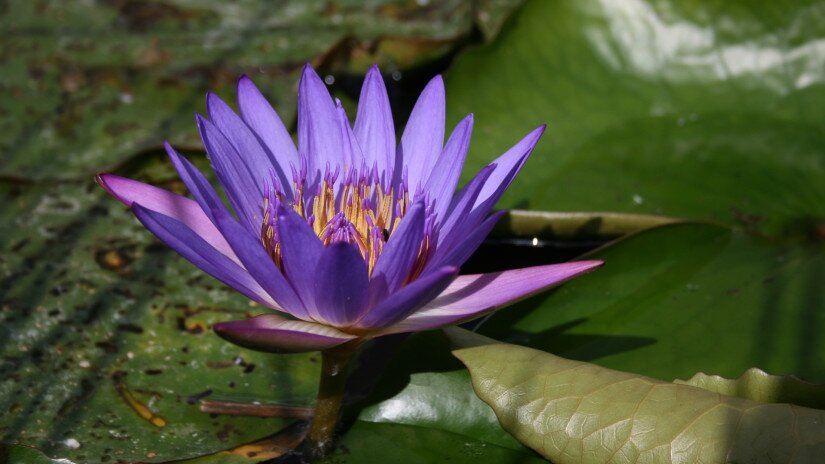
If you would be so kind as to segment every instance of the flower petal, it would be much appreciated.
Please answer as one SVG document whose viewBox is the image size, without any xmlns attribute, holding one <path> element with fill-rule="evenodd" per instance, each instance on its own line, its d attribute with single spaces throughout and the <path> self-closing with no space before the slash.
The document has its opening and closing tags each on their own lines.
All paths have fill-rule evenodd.
<svg viewBox="0 0 825 464">
<path fill-rule="evenodd" d="M 287 312 L 301 319 L 308 319 L 307 311 L 296 293 L 262 245 L 260 239 L 252 235 L 242 226 L 226 211 L 216 211 L 212 211 L 216 219 L 216 224 L 228 241 L 248 272 L 275 301 Z"/>
<path fill-rule="evenodd" d="M 443 293 L 406 319 L 382 331 L 382 334 L 427 330 L 466 321 L 511 304 L 536 294 L 550 287 L 592 270 L 602 265 L 602 261 L 580 261 L 567 263 L 538 266 L 493 273 L 459 276 Z"/>
<path fill-rule="evenodd" d="M 319 321 L 323 320 L 315 301 L 315 288 L 316 270 L 324 250 L 323 244 L 304 219 L 291 209 L 280 206 L 278 212 L 278 219 L 276 225 L 280 239 L 281 258 L 286 278 L 290 282 L 303 303 L 309 317 Z"/>
<path fill-rule="evenodd" d="M 371 330 L 386 327 L 406 318 L 410 314 L 423 306 L 441 293 L 455 278 L 458 274 L 458 268 L 446 266 L 421 277 L 401 289 L 368 311 L 354 326 L 361 329 Z"/>
<path fill-rule="evenodd" d="M 398 225 L 398 229 L 391 235 L 375 265 L 370 282 L 370 306 L 375 305 L 400 288 L 405 281 L 411 270 L 419 251 L 424 233 L 425 213 L 423 204 L 417 201 L 410 209 Z"/>
<path fill-rule="evenodd" d="M 446 252 L 433 259 L 434 266 L 454 266 L 459 267 L 465 263 L 481 244 L 501 217 L 507 212 L 505 211 L 497 211 L 472 230 L 467 232 L 466 236 L 453 246 L 445 248 Z"/>
<path fill-rule="evenodd" d="M 366 264 L 361 254 L 354 246 L 344 242 L 338 242 L 330 245 L 325 248 L 318 263 L 315 273 L 315 300 L 323 322 L 336 326 L 344 326 L 358 319 L 367 307 L 369 278 Z"/>
<path fill-rule="evenodd" d="M 197 202 L 178 194 L 147 184 L 131 179 L 107 173 L 102 173 L 97 176 L 98 183 L 108 192 L 127 207 L 131 207 L 134 202 L 138 201 L 146 208 L 172 218 L 184 224 L 217 250 L 236 262 L 240 262 L 223 236 Z"/>
<path fill-rule="evenodd" d="M 467 234 L 472 232 L 475 228 L 463 227 L 474 204 L 477 195 L 496 166 L 492 165 L 484 168 L 463 188 L 454 201 L 444 220 L 438 227 L 438 233 L 435 251 L 429 259 L 426 269 L 433 269 L 441 262 L 443 257 L 458 244 L 465 239 Z"/>
<path fill-rule="evenodd" d="M 179 154 L 167 143 L 164 144 L 165 148 L 168 155 L 179 176 L 202 209 L 205 214 L 214 222 L 212 211 L 216 209 L 226 209 L 226 207 L 211 184 L 196 166 L 195 166 L 187 159 Z"/>
<path fill-rule="evenodd" d="M 311 322 L 290 320 L 276 315 L 268 314 L 248 319 L 218 323 L 213 325 L 213 330 L 221 337 L 237 345 L 260 351 L 282 353 L 294 353 L 312 351 L 325 350 L 357 338 L 331 327 Z"/>
<path fill-rule="evenodd" d="M 284 173 L 291 173 L 290 165 L 298 166 L 299 162 L 298 152 L 290 135 L 277 113 L 248 76 L 242 76 L 237 83 L 238 104 L 242 118 L 266 146 Z M 291 190 L 289 182 L 284 188 Z"/>
<path fill-rule="evenodd" d="M 392 174 L 395 163 L 395 153 L 396 143 L 393 119 L 386 88 L 378 66 L 374 64 L 367 73 L 361 90 L 355 124 L 354 131 L 368 167 L 377 166 L 379 173 L 385 173 L 389 178 L 384 181 L 392 181 Z"/>
<path fill-rule="evenodd" d="M 325 172 L 328 166 L 334 171 L 336 167 L 342 164 L 340 149 L 342 142 L 337 112 L 325 84 L 308 63 L 304 68 L 299 85 L 298 102 L 298 143 L 300 154 L 306 160 L 309 171 L 308 187 L 314 187 L 320 179 L 320 172 Z"/>
<path fill-rule="evenodd" d="M 218 251 L 199 236 L 187 226 L 173 218 L 148 209 L 137 203 L 133 203 L 132 211 L 141 223 L 161 240 L 178 253 L 204 271 L 253 300 L 265 306 L 274 308 L 278 307 L 272 299 L 250 275 L 247 271 Z"/>
<path fill-rule="evenodd" d="M 441 220 L 448 210 L 460 176 L 469 147 L 473 124 L 473 115 L 469 114 L 456 127 L 447 142 L 432 172 L 427 180 L 424 191 L 429 199 L 434 201 L 434 212 L 437 220 Z"/>
<path fill-rule="evenodd" d="M 338 114 L 338 118 L 342 136 L 342 144 L 341 149 L 343 162 L 345 166 L 359 168 L 364 161 L 364 157 L 355 135 L 352 130 L 345 110 L 340 101 L 336 98 L 336 110 Z M 344 176 L 338 176 L 337 184 L 341 182 Z"/>
<path fill-rule="evenodd" d="M 429 82 L 420 95 L 412 111 L 401 139 L 397 161 L 396 180 L 401 172 L 401 165 L 407 170 L 408 185 L 410 192 L 414 192 L 426 181 L 435 165 L 444 144 L 445 118 L 445 112 L 446 106 L 443 80 L 439 74 Z"/>
<path fill-rule="evenodd" d="M 532 131 L 515 145 L 491 163 L 496 165 L 495 171 L 491 174 L 477 198 L 475 203 L 477 207 L 485 202 L 489 203 L 488 210 L 483 213 L 481 217 L 486 216 L 489 211 L 495 204 L 521 169 L 546 128 L 546 125 L 541 125 Z"/>
<path fill-rule="evenodd" d="M 292 199 L 291 183 L 280 165 L 273 156 L 262 144 L 258 138 L 241 118 L 222 100 L 215 94 L 210 91 L 207 95 L 207 112 L 211 121 L 215 126 L 225 137 L 234 148 L 251 174 L 249 179 L 257 185 L 257 191 L 264 192 L 271 182 L 273 173 L 277 179 L 282 192 L 286 193 L 288 200 Z"/>
<path fill-rule="evenodd" d="M 223 187 L 225 192 L 240 221 L 253 233 L 260 230 L 263 213 L 263 192 L 261 178 L 267 173 L 254 173 L 243 157 L 212 122 L 207 120 L 200 115 L 196 115 L 197 125 L 205 148 L 209 156 L 216 174 Z"/>
</svg>

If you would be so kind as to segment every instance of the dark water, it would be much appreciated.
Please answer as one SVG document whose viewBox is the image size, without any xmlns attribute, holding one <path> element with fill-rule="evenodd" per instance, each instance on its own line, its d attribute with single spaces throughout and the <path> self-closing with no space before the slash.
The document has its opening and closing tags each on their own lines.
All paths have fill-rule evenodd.
<svg viewBox="0 0 825 464">
<path fill-rule="evenodd" d="M 547 240 L 524 238 L 490 238 L 484 242 L 468 261 L 462 266 L 461 273 L 466 274 L 486 273 L 531 266 L 564 262 L 572 260 L 607 243 L 607 240 L 591 240 L 571 241 Z"/>
</svg>

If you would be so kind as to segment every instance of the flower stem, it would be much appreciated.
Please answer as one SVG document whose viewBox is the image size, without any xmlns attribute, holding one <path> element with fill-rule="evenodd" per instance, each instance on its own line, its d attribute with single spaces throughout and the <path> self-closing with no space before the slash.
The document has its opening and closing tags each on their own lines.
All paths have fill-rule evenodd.
<svg viewBox="0 0 825 464">
<path fill-rule="evenodd" d="M 315 410 L 305 449 L 311 458 L 320 458 L 327 454 L 332 448 L 335 433 L 344 397 L 345 389 L 352 359 L 357 350 L 359 343 L 348 343 L 322 352 L 322 363 L 320 381 Z"/>
</svg>

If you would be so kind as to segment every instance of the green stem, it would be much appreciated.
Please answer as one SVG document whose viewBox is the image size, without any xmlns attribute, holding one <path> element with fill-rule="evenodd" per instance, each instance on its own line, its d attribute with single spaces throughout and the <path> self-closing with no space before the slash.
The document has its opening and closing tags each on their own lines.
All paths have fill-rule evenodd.
<svg viewBox="0 0 825 464">
<path fill-rule="evenodd" d="M 343 402 L 346 384 L 352 360 L 359 344 L 351 342 L 322 352 L 322 363 L 319 389 L 311 426 L 305 445 L 308 453 L 312 458 L 321 458 L 331 450 L 334 443 L 335 433 Z"/>
</svg>

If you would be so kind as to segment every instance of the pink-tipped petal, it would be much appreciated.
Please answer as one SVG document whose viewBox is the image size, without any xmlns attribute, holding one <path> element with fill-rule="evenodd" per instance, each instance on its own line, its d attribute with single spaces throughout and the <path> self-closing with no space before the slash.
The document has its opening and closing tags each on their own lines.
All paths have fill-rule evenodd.
<svg viewBox="0 0 825 464">
<path fill-rule="evenodd" d="M 248 348 L 260 351 L 282 353 L 294 353 L 325 350 L 352 340 L 356 337 L 328 326 L 311 322 L 290 320 L 276 315 L 268 314 L 243 320 L 231 321 L 214 324 L 213 329 L 219 336 L 235 344 Z"/>
<path fill-rule="evenodd" d="M 392 181 L 392 174 L 395 162 L 395 152 L 396 144 L 393 120 L 386 88 L 380 72 L 377 66 L 373 65 L 367 73 L 361 90 L 354 130 L 358 143 L 362 150 L 367 166 L 377 165 L 378 172 L 384 173 Z"/>
<path fill-rule="evenodd" d="M 404 320 L 382 331 L 382 335 L 387 334 L 426 330 L 459 323 L 473 319 L 502 307 L 510 305 L 584 273 L 588 272 L 602 265 L 603 261 L 579 261 L 566 263 L 538 266 L 493 273 L 460 276 L 439 296 Z"/>
<path fill-rule="evenodd" d="M 140 202 L 144 207 L 172 218 L 184 224 L 217 250 L 234 261 L 240 262 L 225 239 L 197 202 L 172 192 L 144 183 L 112 174 L 102 173 L 97 176 L 98 181 L 103 188 L 123 204 L 131 208 L 133 203 Z"/>
<path fill-rule="evenodd" d="M 202 270 L 251 299 L 265 306 L 280 309 L 280 308 L 247 271 L 214 248 L 183 223 L 170 217 L 143 207 L 138 203 L 133 203 L 132 211 L 141 223 L 167 245 Z"/>
<path fill-rule="evenodd" d="M 413 192 L 426 181 L 435 166 L 444 143 L 445 121 L 445 113 L 446 107 L 444 85 L 441 76 L 436 76 L 427 85 L 419 97 L 413 109 L 406 126 L 398 149 L 400 161 L 407 170 L 409 190 Z M 400 168 L 395 171 L 400 173 Z"/>
</svg>

